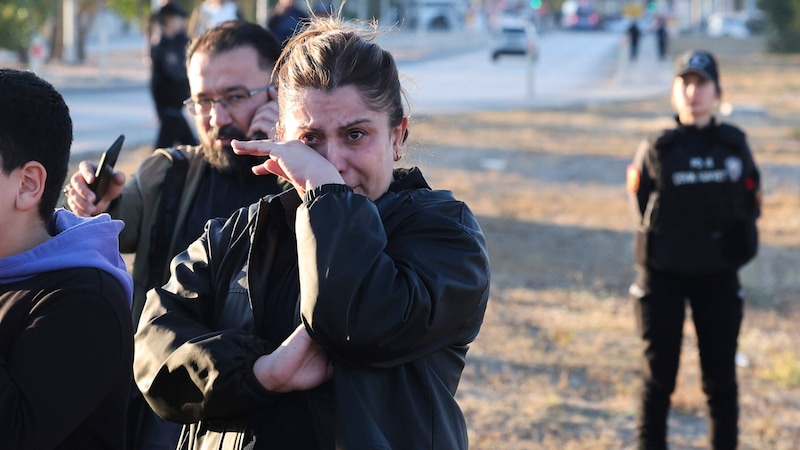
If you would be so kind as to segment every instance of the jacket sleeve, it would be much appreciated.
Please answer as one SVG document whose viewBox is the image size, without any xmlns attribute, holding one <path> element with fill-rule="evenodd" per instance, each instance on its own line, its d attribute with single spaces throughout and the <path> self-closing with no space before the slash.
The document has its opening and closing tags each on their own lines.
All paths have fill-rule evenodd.
<svg viewBox="0 0 800 450">
<path fill-rule="evenodd" d="M 215 330 L 214 318 L 225 301 L 224 295 L 228 292 L 226 281 L 217 279 L 233 236 L 245 237 L 247 215 L 241 212 L 225 222 L 221 219 L 209 220 L 203 235 L 183 252 L 174 258 L 171 265 L 171 278 L 165 286 L 150 290 L 135 339 L 136 359 L 134 365 L 134 374 L 137 385 L 154 411 L 168 420 L 191 424 L 207 417 L 233 415 L 251 410 L 270 401 L 274 395 L 263 388 L 253 373 L 253 364 L 258 357 L 268 352 L 266 342 L 248 331 L 235 329 Z M 219 289 L 218 283 L 224 283 L 224 288 Z"/>
<path fill-rule="evenodd" d="M 644 214 L 651 194 L 655 187 L 654 181 L 652 177 L 652 171 L 648 160 L 648 156 L 652 143 L 648 140 L 644 140 L 640 144 L 636 152 L 632 163 L 628 165 L 626 177 L 627 190 L 629 198 L 630 207 L 636 226 L 641 225 Z"/>
<path fill-rule="evenodd" d="M 745 138 L 743 145 L 744 145 L 744 159 L 745 157 L 743 173 L 745 177 L 746 189 L 749 196 L 748 201 L 751 203 L 753 212 L 756 218 L 761 216 L 762 200 L 762 192 L 761 187 L 760 172 L 757 166 L 749 146 Z"/>
<path fill-rule="evenodd" d="M 340 185 L 328 185 L 306 193 L 305 204 L 298 209 L 296 228 L 301 288 L 301 315 L 311 335 L 336 357 L 356 366 L 385 368 L 400 365 L 449 346 L 469 344 L 475 337 L 483 319 L 489 292 L 489 267 L 488 254 L 483 235 L 474 217 L 465 204 L 439 194 L 436 201 L 421 201 L 390 192 L 383 197 L 398 197 L 382 203 L 393 205 L 382 212 L 371 200 Z"/>
<path fill-rule="evenodd" d="M 748 196 L 747 200 L 749 209 L 752 213 L 754 219 L 759 217 L 761 212 L 761 187 L 760 174 L 747 140 L 746 133 L 737 127 L 733 125 L 725 123 L 721 123 L 718 129 L 720 138 L 723 143 L 730 146 L 738 151 L 742 158 L 742 175 L 745 186 L 745 191 Z"/>
<path fill-rule="evenodd" d="M 125 294 L 120 285 L 107 274 L 96 279 L 89 279 L 86 271 L 85 278 L 93 288 L 73 287 L 62 288 L 42 298 L 19 323 L 19 332 L 12 346 L 4 351 L 4 357 L 0 358 L 0 440 L 3 448 L 24 449 L 56 448 L 86 420 L 96 414 L 112 390 L 120 388 L 119 373 L 129 373 L 132 358 L 131 327 L 127 314 L 120 314 L 108 303 L 112 301 L 124 302 Z M 10 310 L 3 311 L 5 321 L 11 318 Z"/>
</svg>

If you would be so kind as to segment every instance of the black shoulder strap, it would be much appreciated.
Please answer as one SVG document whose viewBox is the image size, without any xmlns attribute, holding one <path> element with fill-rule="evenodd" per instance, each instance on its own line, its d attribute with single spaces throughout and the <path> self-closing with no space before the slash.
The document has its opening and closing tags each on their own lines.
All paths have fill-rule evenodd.
<svg viewBox="0 0 800 450">
<path fill-rule="evenodd" d="M 718 127 L 719 136 L 721 141 L 727 144 L 732 144 L 738 147 L 742 146 L 746 139 L 745 133 L 738 128 L 732 125 L 725 123 L 720 123 Z"/>
<path fill-rule="evenodd" d="M 171 148 L 169 152 L 172 159 L 172 165 L 167 169 L 161 189 L 157 215 L 151 231 L 150 251 L 148 256 L 149 270 L 147 281 L 147 289 L 159 286 L 166 281 L 167 273 L 167 267 L 170 257 L 169 252 L 171 242 L 176 225 L 178 212 L 189 167 L 188 159 L 176 148 Z"/>
<path fill-rule="evenodd" d="M 735 126 L 724 123 L 721 123 L 718 127 L 719 139 L 722 144 L 732 151 L 737 153 L 744 158 L 747 147 L 746 144 L 746 136 L 744 132 Z"/>
</svg>

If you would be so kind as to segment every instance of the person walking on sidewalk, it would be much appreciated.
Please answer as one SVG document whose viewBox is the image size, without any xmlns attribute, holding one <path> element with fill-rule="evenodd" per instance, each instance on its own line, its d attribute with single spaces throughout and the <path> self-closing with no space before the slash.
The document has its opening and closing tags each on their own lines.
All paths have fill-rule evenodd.
<svg viewBox="0 0 800 450">
<path fill-rule="evenodd" d="M 716 122 L 714 108 L 721 95 L 718 67 L 714 56 L 704 51 L 690 51 L 678 58 L 672 90 L 672 102 L 677 112 L 676 127 L 666 130 L 640 145 L 633 162 L 628 168 L 627 185 L 636 222 L 635 255 L 639 275 L 629 290 L 635 301 L 638 329 L 644 344 L 643 384 L 638 405 L 637 428 L 639 449 L 667 449 L 667 419 L 678 370 L 687 301 L 697 336 L 702 376 L 702 387 L 707 399 L 711 450 L 736 449 L 738 433 L 738 395 L 735 360 L 737 341 L 743 316 L 743 297 L 737 271 L 757 253 L 756 220 L 761 213 L 760 176 L 743 132 L 735 126 Z"/>
<path fill-rule="evenodd" d="M 160 124 L 154 148 L 167 148 L 176 145 L 197 145 L 197 141 L 184 116 L 183 102 L 190 94 L 185 61 L 186 48 L 189 40 L 185 28 L 185 11 L 175 3 L 165 3 L 156 14 L 159 32 L 159 41 L 151 47 L 151 90 Z"/>
<path fill-rule="evenodd" d="M 664 16 L 658 16 L 657 21 L 656 29 L 657 45 L 659 60 L 662 61 L 666 59 L 667 48 L 668 38 L 668 33 L 666 25 L 666 20 Z"/>
<path fill-rule="evenodd" d="M 250 168 L 264 159 L 234 154 L 230 144 L 233 139 L 246 139 L 275 132 L 278 110 L 275 91 L 271 83 L 272 69 L 280 53 L 280 45 L 271 33 L 259 25 L 242 21 L 231 21 L 215 27 L 193 40 L 187 52 L 188 72 L 191 95 L 185 102 L 200 134 L 201 145 L 159 149 L 142 162 L 135 174 L 125 183 L 125 174 L 116 170 L 105 197 L 98 199 L 87 185 L 94 181 L 95 162 L 82 161 L 66 190 L 67 205 L 80 216 L 93 216 L 106 211 L 127 224 L 120 236 L 120 247 L 123 252 L 135 252 L 133 278 L 135 283 L 132 316 L 134 327 L 138 324 L 147 290 L 163 284 L 169 275 L 169 261 L 200 235 L 207 220 L 214 217 L 226 217 L 238 208 L 251 203 L 266 195 L 283 191 L 283 186 L 274 175 L 264 177 L 254 175 Z M 133 448 L 149 450 L 174 447 L 180 427 L 155 419 L 144 423 L 145 430 L 132 430 L 131 436 L 138 440 Z"/>
<path fill-rule="evenodd" d="M 55 210 L 68 169 L 73 128 L 68 108 L 61 95 L 48 83 L 30 72 L 0 68 L 0 361 L 0 449 L 23 449 L 104 450 L 125 448 L 126 412 L 131 388 L 133 352 L 133 332 L 129 316 L 132 282 L 118 249 L 118 235 L 124 224 L 106 216 L 84 219 L 62 209 Z"/>
<path fill-rule="evenodd" d="M 638 56 L 639 40 L 640 40 L 641 32 L 639 28 L 636 20 L 631 20 L 630 25 L 627 30 L 629 47 L 629 57 L 631 61 L 636 60 Z"/>
</svg>

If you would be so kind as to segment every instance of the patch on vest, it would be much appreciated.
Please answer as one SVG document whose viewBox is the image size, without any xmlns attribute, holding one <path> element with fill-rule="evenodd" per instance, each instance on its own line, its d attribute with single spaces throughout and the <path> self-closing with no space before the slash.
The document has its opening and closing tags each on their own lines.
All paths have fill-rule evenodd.
<svg viewBox="0 0 800 450">
<path fill-rule="evenodd" d="M 712 158 L 692 158 L 690 161 L 690 167 L 696 170 L 681 171 L 677 171 L 672 174 L 672 181 L 675 186 L 690 184 L 738 182 L 742 176 L 743 164 L 741 158 L 730 156 L 724 160 L 724 168 L 718 169 L 714 167 L 714 163 Z"/>
<path fill-rule="evenodd" d="M 737 182 L 740 178 L 742 174 L 743 166 L 742 159 L 735 157 L 731 156 L 726 158 L 724 162 L 729 178 L 733 182 Z"/>
</svg>

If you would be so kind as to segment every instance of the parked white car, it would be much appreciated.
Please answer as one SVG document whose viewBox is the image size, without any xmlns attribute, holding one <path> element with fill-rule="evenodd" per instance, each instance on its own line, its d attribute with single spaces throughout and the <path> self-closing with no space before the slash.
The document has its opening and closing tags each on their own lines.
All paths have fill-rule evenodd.
<svg viewBox="0 0 800 450">
<path fill-rule="evenodd" d="M 535 59 L 537 50 L 538 38 L 537 30 L 534 25 L 528 21 L 521 19 L 519 20 L 507 20 L 502 23 L 497 39 L 492 51 L 492 60 L 497 61 L 501 55 L 527 55 Z"/>
<path fill-rule="evenodd" d="M 737 15 L 714 13 L 709 16 L 707 24 L 707 35 L 713 37 L 724 37 L 745 38 L 750 36 L 750 32 L 747 26 L 746 19 Z"/>
<path fill-rule="evenodd" d="M 412 5 L 411 23 L 413 27 L 421 27 L 432 30 L 439 30 L 462 29 L 464 22 L 464 18 L 467 8 L 467 3 L 463 0 L 416 0 Z"/>
</svg>

